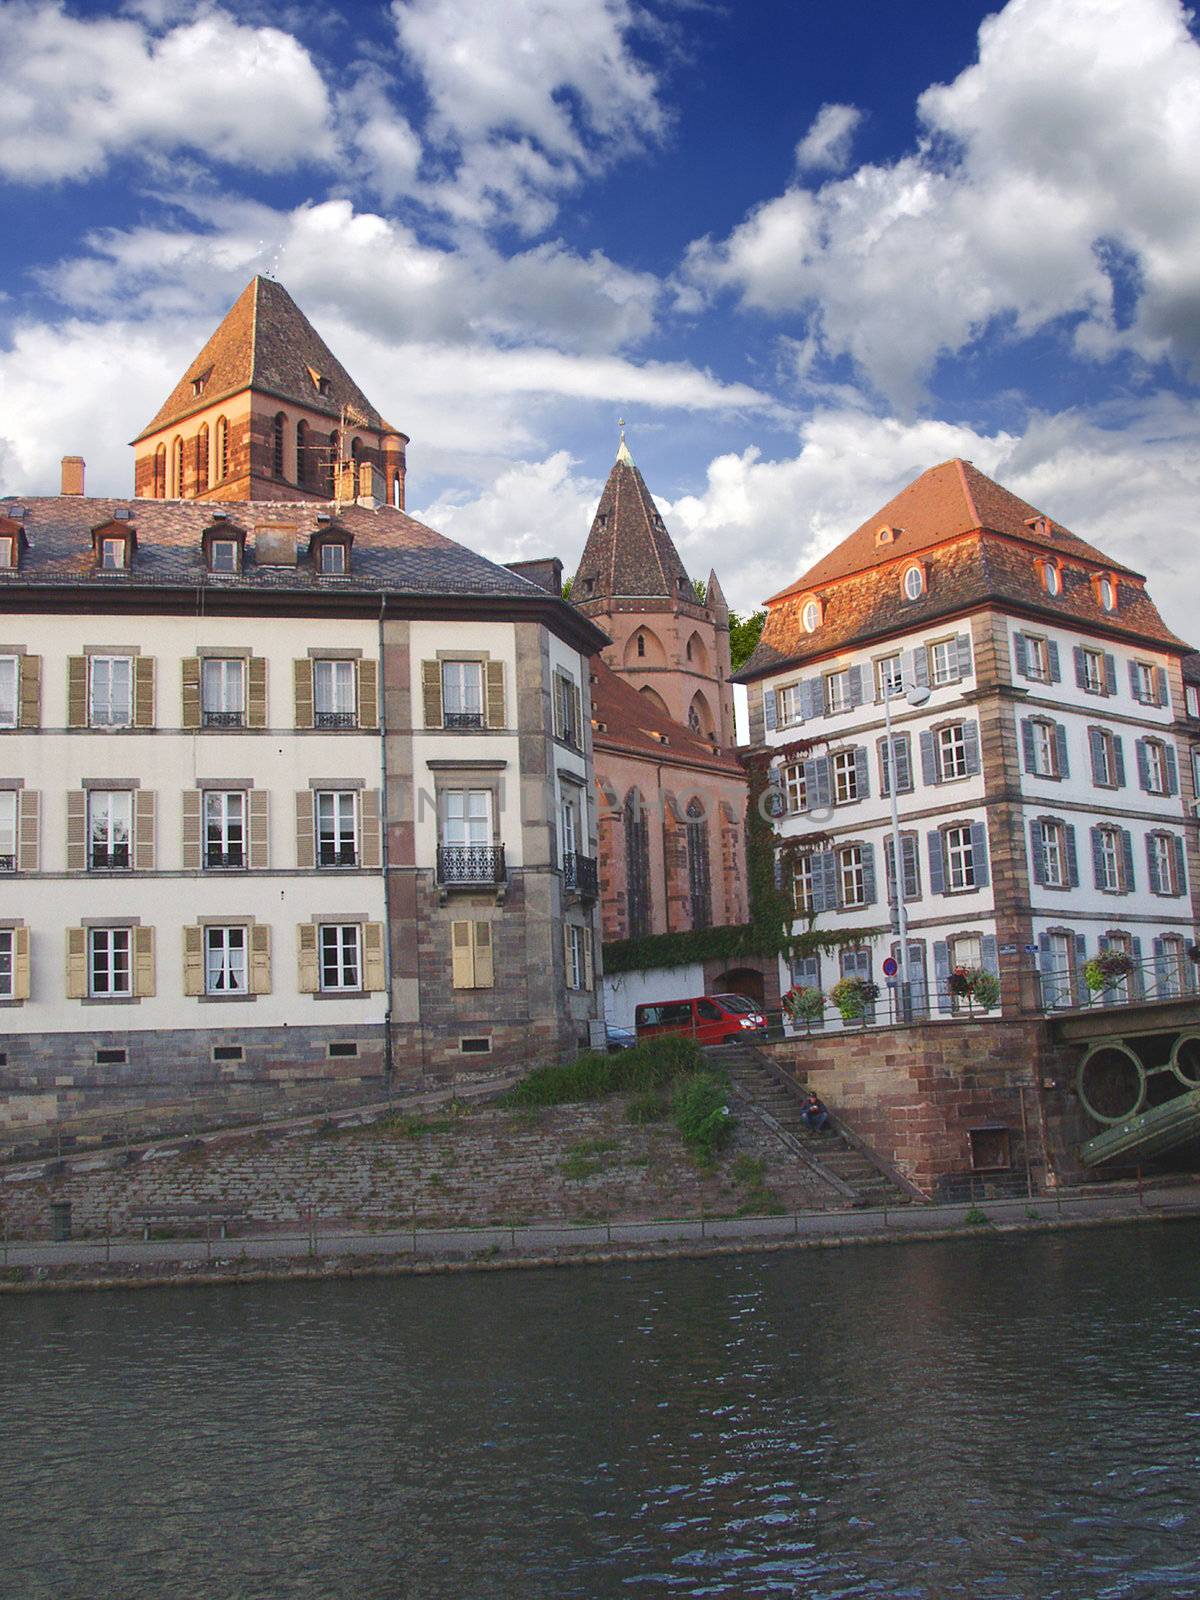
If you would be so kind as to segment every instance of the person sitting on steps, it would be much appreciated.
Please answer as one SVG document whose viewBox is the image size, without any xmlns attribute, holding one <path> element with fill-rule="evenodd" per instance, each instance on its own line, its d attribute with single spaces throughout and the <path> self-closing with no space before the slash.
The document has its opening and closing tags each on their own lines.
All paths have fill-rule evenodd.
<svg viewBox="0 0 1200 1600">
<path fill-rule="evenodd" d="M 829 1130 L 831 1121 L 828 1111 L 815 1093 L 810 1091 L 801 1109 L 801 1119 L 810 1131 L 818 1133 Z"/>
</svg>

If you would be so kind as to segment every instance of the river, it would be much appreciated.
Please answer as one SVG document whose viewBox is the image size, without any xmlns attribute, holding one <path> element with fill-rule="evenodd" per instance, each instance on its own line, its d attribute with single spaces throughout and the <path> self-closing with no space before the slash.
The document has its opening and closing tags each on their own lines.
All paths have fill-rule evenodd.
<svg viewBox="0 0 1200 1600">
<path fill-rule="evenodd" d="M 1195 1600 L 1200 1577 L 1200 1225 L 1193 1224 L 536 1272 L 0 1299 L 3 1441 L 0 1463 L 0 1594 L 7 1600 L 595 1600 L 626 1596 L 1084 1600 Z"/>
</svg>

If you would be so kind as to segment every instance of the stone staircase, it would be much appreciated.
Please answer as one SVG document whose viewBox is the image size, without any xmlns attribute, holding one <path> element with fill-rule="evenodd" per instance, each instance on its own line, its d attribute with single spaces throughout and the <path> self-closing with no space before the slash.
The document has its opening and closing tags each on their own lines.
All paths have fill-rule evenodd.
<svg viewBox="0 0 1200 1600">
<path fill-rule="evenodd" d="M 800 1115 L 805 1090 L 777 1072 L 774 1063 L 754 1046 L 742 1041 L 704 1049 L 714 1068 L 728 1075 L 734 1095 L 840 1195 L 842 1205 L 877 1208 L 913 1205 L 917 1195 L 892 1179 L 839 1132 L 814 1133 L 807 1128 Z"/>
</svg>

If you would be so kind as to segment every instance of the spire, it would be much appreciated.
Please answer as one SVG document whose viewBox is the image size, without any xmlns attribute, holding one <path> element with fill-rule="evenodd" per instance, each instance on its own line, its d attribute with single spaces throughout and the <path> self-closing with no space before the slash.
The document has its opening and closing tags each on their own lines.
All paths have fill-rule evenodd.
<svg viewBox="0 0 1200 1600">
<path fill-rule="evenodd" d="M 729 609 L 714 568 L 710 570 L 706 590 L 705 605 L 713 613 L 714 621 L 720 626 L 728 623 Z"/>
<path fill-rule="evenodd" d="M 625 420 L 619 418 L 620 441 L 615 461 L 624 463 L 632 467 L 634 463 L 626 442 L 625 433 Z"/>
<path fill-rule="evenodd" d="M 573 585 L 572 599 L 578 606 L 618 597 L 665 598 L 695 603 L 695 595 L 682 562 L 652 496 L 630 454 L 622 432 L 620 446 L 599 503 Z"/>
</svg>

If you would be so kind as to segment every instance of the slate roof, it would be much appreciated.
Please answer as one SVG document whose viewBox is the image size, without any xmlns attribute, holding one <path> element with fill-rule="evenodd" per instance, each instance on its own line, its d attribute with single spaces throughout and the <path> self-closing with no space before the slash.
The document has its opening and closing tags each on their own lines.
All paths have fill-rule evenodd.
<svg viewBox="0 0 1200 1600">
<path fill-rule="evenodd" d="M 667 765 L 687 767 L 744 779 L 745 772 L 733 751 L 713 751 L 715 746 L 669 716 L 607 666 L 597 654 L 590 663 L 594 744 L 596 750 L 642 758 Z"/>
<path fill-rule="evenodd" d="M 598 504 L 589 536 L 574 579 L 572 593 L 576 603 L 585 606 L 609 597 L 656 597 L 683 598 L 694 603 L 695 595 L 681 560 L 641 474 L 623 442 Z"/>
<path fill-rule="evenodd" d="M 380 431 L 395 432 L 359 388 L 282 285 L 257 275 L 240 295 L 196 358 L 192 361 L 153 420 L 138 435 L 133 443 L 225 398 L 248 389 L 293 402 L 338 420 L 343 406 L 352 406 L 366 418 L 366 425 Z M 328 394 L 321 394 L 308 369 L 328 380 Z M 193 382 L 207 373 L 202 395 L 194 394 Z"/>
<path fill-rule="evenodd" d="M 1146 591 L 1143 577 L 1051 520 L 964 461 L 950 461 L 925 472 L 792 585 L 766 601 L 768 612 L 759 646 L 735 679 L 746 682 L 788 666 L 819 658 L 990 604 L 1043 618 L 1047 625 L 1072 625 L 1103 636 L 1122 637 L 1181 652 L 1191 648 L 1167 627 Z M 918 601 L 907 601 L 901 594 L 902 574 L 915 556 L 926 567 L 926 591 Z M 1117 585 L 1118 609 L 1105 613 L 1099 604 L 1091 580 L 1103 571 L 1112 574 Z M 1036 560 L 1052 554 L 1059 558 L 1063 591 L 1053 598 L 1045 589 Z M 816 593 L 825 605 L 821 626 L 809 635 L 800 621 L 803 601 Z M 898 531 L 893 542 L 877 544 L 877 531 L 885 525 Z"/>
</svg>

